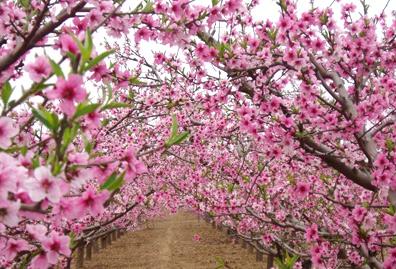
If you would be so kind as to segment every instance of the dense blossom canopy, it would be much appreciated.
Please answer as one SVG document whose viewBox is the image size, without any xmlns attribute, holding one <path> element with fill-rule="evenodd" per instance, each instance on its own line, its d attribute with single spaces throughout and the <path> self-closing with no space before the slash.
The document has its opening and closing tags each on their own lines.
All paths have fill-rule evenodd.
<svg viewBox="0 0 396 269">
<path fill-rule="evenodd" d="M 123 0 L 106 1 L 92 0 L 6 0 L 0 3 L 0 79 L 2 106 L 0 124 L 0 267 L 31 268 L 48 268 L 56 264 L 70 268 L 72 253 L 97 235 L 114 228 L 135 229 L 145 220 L 182 207 L 189 208 L 235 230 L 239 236 L 252 241 L 259 251 L 277 256 L 279 264 L 293 262 L 293 269 L 312 266 L 319 268 L 396 268 L 396 76 L 396 19 L 386 7 L 381 13 L 370 17 L 366 1 L 333 1 L 330 7 L 299 10 L 293 0 L 278 0 L 279 11 L 271 21 L 253 19 L 252 13 L 260 1 L 214 0 L 206 5 L 201 1 L 143 1 L 140 5 Z M 146 47 L 156 44 L 148 54 Z"/>
</svg>

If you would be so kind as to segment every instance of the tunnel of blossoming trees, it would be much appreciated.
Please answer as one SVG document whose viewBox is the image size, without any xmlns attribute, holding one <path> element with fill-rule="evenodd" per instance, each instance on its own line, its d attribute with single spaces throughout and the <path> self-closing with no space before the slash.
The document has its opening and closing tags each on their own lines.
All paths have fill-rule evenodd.
<svg viewBox="0 0 396 269">
<path fill-rule="evenodd" d="M 1 99 L 0 135 L 0 268 L 70 268 L 78 249 L 97 236 L 112 230 L 133 234 L 145 222 L 163 214 L 187 210 L 253 243 L 257 251 L 275 258 L 277 268 L 396 268 L 396 76 L 396 22 L 394 1 L 336 0 L 325 6 L 314 1 L 302 9 L 301 1 L 283 0 L 211 0 L 145 0 L 141 2 L 124 0 L 2 0 L 0 4 L 0 77 Z M 266 1 L 277 5 L 277 10 L 269 19 L 260 17 L 260 8 L 265 9 Z M 373 5 L 381 5 L 378 12 L 372 12 Z"/>
</svg>

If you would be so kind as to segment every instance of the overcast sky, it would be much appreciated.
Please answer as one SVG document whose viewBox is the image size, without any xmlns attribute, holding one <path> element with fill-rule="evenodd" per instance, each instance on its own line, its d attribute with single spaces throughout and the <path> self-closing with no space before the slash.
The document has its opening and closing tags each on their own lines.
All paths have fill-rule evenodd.
<svg viewBox="0 0 396 269">
<path fill-rule="evenodd" d="M 279 7 L 276 3 L 276 0 L 259 0 L 259 5 L 253 11 L 253 17 L 255 21 L 264 21 L 268 20 L 276 21 L 280 14 Z M 163 50 L 165 46 L 161 46 L 152 41 L 149 42 L 141 41 L 140 48 L 149 61 L 152 61 L 152 52 L 155 51 Z M 370 5 L 369 14 L 371 15 L 376 14 L 380 14 L 389 0 L 366 0 L 366 3 Z M 315 0 L 315 6 L 322 7 L 322 8 L 327 7 L 333 2 L 332 7 L 336 15 L 336 19 L 340 19 L 339 4 L 334 0 Z M 31 81 L 28 79 L 23 79 L 27 77 L 25 73 L 24 77 L 19 79 L 13 84 L 17 87 L 14 98 L 18 96 L 20 92 L 20 86 L 24 86 L 25 88 L 29 88 Z M 298 0 L 298 11 L 304 11 L 309 10 L 311 6 L 311 0 Z M 396 0 L 390 0 L 385 13 L 388 14 L 388 18 L 390 21 L 392 11 L 396 11 Z M 107 34 L 103 31 L 99 31 L 94 40 L 104 40 L 105 37 L 109 38 Z M 211 0 L 195 0 L 194 3 L 202 5 L 211 5 Z M 360 0 L 341 1 L 355 4 L 361 12 L 361 7 Z M 126 4 L 130 7 L 135 5 L 141 1 L 128 0 Z M 101 42 L 95 44 L 99 52 L 103 51 L 104 49 Z M 30 54 L 26 61 L 28 62 L 34 60 L 34 54 Z M 175 52 L 177 48 L 166 48 L 165 50 L 169 52 Z M 49 51 L 47 51 L 50 57 L 56 56 Z M 43 52 L 39 50 L 36 53 L 40 54 Z M 132 40 L 133 36 L 131 36 Z"/>
</svg>

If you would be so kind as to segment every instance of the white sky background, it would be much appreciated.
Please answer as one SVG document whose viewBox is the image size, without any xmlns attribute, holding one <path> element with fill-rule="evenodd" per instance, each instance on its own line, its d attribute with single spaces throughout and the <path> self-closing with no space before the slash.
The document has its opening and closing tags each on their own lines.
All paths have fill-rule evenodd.
<svg viewBox="0 0 396 269">
<path fill-rule="evenodd" d="M 252 15 L 255 22 L 266 22 L 268 18 L 271 21 L 276 22 L 280 15 L 280 7 L 276 4 L 278 0 L 259 0 L 259 5 L 253 10 Z M 165 47 L 167 52 L 176 52 L 177 48 L 166 47 L 159 45 L 152 41 L 149 42 L 145 41 L 141 41 L 139 47 L 142 53 L 148 60 L 153 61 L 152 52 L 163 51 Z M 333 0 L 314 0 L 314 7 L 325 8 L 331 6 L 334 12 L 336 21 L 340 21 L 341 17 L 340 4 Z M 366 3 L 370 5 L 369 12 L 369 16 L 380 14 L 389 0 L 366 0 Z M 311 0 L 297 0 L 299 13 L 310 10 L 311 6 Z M 396 11 L 396 0 L 390 0 L 385 12 L 388 16 L 387 20 L 390 20 L 392 11 Z M 343 3 L 353 3 L 356 5 L 359 12 L 363 11 L 360 0 L 350 0 L 348 1 L 342 0 Z M 193 3 L 197 5 L 211 6 L 211 0 L 195 0 Z M 135 0 L 129 0 L 132 2 L 136 3 Z M 225 0 L 220 1 L 225 3 Z"/>
<path fill-rule="evenodd" d="M 275 22 L 277 21 L 280 15 L 280 9 L 276 0 L 259 0 L 259 5 L 253 10 L 252 14 L 254 21 L 260 22 L 260 21 L 264 22 L 268 19 Z M 143 56 L 145 56 L 149 62 L 153 63 L 153 52 L 162 51 L 166 51 L 167 54 L 176 52 L 178 48 L 160 45 L 153 41 L 142 41 L 139 48 Z M 340 4 L 333 0 L 314 0 L 314 6 L 322 8 L 328 7 L 333 2 L 334 2 L 331 7 L 334 12 L 336 21 L 339 21 L 341 17 L 340 8 Z M 30 88 L 31 82 L 26 72 L 23 77 L 12 83 L 15 88 L 12 98 L 13 99 L 17 98 L 20 94 L 23 86 L 26 89 Z M 369 11 L 369 15 L 380 14 L 389 0 L 366 0 L 366 3 L 370 6 Z M 94 44 L 99 54 L 105 50 L 102 42 L 106 37 L 109 41 L 113 41 L 104 30 L 101 30 L 95 34 L 94 40 L 100 41 Z M 392 12 L 396 11 L 396 0 L 390 0 L 385 13 L 389 22 L 392 18 Z M 311 0 L 298 0 L 298 12 L 308 11 L 311 7 Z M 41 48 L 29 54 L 25 63 L 29 63 L 34 60 L 35 54 L 42 55 L 43 51 Z M 133 0 L 127 0 L 125 8 L 132 8 L 138 5 L 141 1 Z M 211 6 L 211 0 L 195 0 L 193 4 L 207 6 Z M 357 11 L 362 11 L 360 0 L 352 0 L 346 1 L 342 0 L 342 3 L 354 3 L 357 7 Z M 46 49 L 48 55 L 54 59 L 55 59 L 59 56 L 57 51 L 54 55 L 53 51 Z M 93 85 L 85 85 L 94 97 L 96 91 Z M 133 33 L 130 33 L 131 40 L 133 40 Z M 207 70 L 211 74 L 212 67 Z M 225 0 L 219 1 L 224 2 Z"/>
</svg>

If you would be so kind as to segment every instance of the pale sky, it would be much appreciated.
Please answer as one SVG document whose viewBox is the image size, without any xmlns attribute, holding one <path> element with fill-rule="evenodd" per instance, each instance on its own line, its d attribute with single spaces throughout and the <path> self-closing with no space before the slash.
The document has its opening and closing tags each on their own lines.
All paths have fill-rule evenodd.
<svg viewBox="0 0 396 269">
<path fill-rule="evenodd" d="M 268 19 L 272 21 L 276 21 L 280 15 L 279 6 L 276 4 L 277 0 L 259 0 L 259 5 L 253 11 L 253 17 L 255 21 L 265 21 Z M 140 48 L 143 54 L 151 63 L 153 58 L 151 53 L 154 51 L 161 51 L 165 50 L 168 52 L 176 52 L 177 48 L 171 48 L 159 45 L 154 42 L 149 42 L 141 41 Z M 366 0 L 366 3 L 370 5 L 369 14 L 380 14 L 384 8 L 388 1 L 389 0 Z M 22 78 L 19 78 L 16 82 L 12 83 L 16 89 L 13 94 L 12 99 L 17 98 L 21 93 L 21 86 L 29 89 L 31 82 L 25 74 Z M 315 0 L 314 5 L 322 8 L 327 7 L 333 2 L 332 7 L 336 16 L 340 16 L 339 5 L 336 0 Z M 298 0 L 298 8 L 300 12 L 303 11 L 309 10 L 311 6 L 311 0 Z M 390 21 L 392 11 L 396 11 L 396 0 L 390 0 L 386 12 Z M 106 31 L 99 31 L 95 36 L 95 40 L 104 40 L 105 37 L 111 40 L 105 32 Z M 362 10 L 360 0 L 352 0 L 348 1 L 341 1 L 343 2 L 354 3 L 360 12 Z M 195 0 L 194 3 L 202 5 L 211 5 L 211 0 Z M 133 6 L 141 1 L 129 0 L 126 2 L 129 7 Z M 103 46 L 99 43 L 95 43 L 96 48 L 100 52 L 104 51 Z M 31 53 L 26 60 L 28 63 L 34 60 L 34 53 Z M 54 54 L 47 50 L 49 56 L 55 59 L 58 53 Z M 38 54 L 42 54 L 43 50 L 41 48 L 34 51 Z M 133 36 L 131 33 L 131 38 L 133 41 Z M 86 86 L 91 89 L 90 85 Z"/>
</svg>

